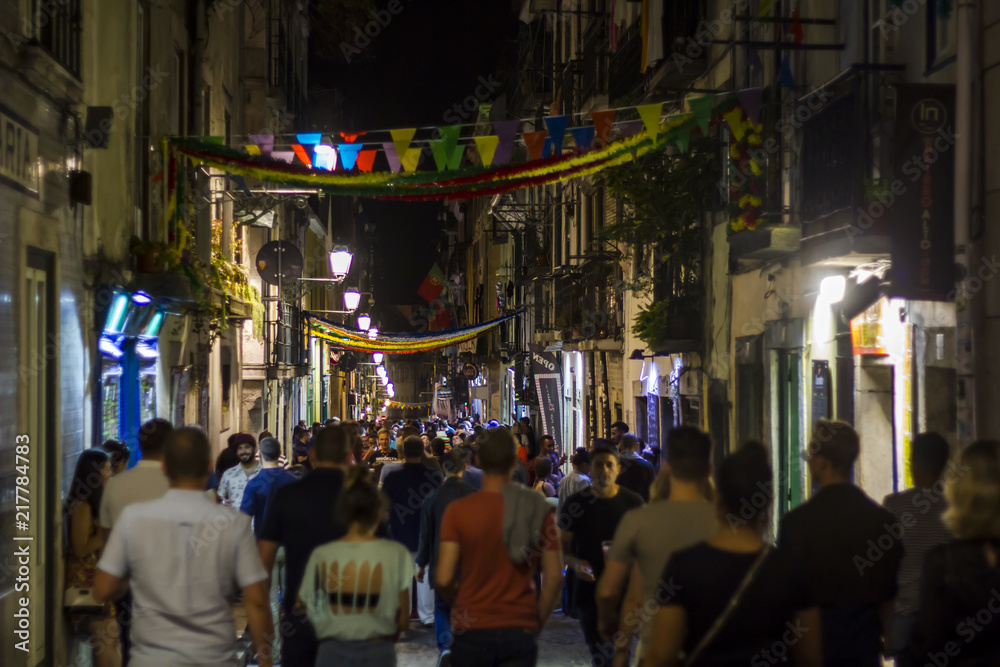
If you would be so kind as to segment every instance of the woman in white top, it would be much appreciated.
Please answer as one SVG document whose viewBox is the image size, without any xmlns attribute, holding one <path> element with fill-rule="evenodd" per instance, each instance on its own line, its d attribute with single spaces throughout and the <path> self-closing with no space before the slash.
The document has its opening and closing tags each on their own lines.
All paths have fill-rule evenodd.
<svg viewBox="0 0 1000 667">
<path fill-rule="evenodd" d="M 311 554 L 299 594 L 299 601 L 304 607 L 320 641 L 316 667 L 351 667 L 355 666 L 396 667 L 394 643 L 409 626 L 410 585 L 415 569 L 411 555 L 403 545 L 394 541 L 375 537 L 375 532 L 388 508 L 387 498 L 373 485 L 365 467 L 356 467 L 347 474 L 339 505 L 342 516 L 349 529 L 343 538 L 317 547 Z"/>
</svg>

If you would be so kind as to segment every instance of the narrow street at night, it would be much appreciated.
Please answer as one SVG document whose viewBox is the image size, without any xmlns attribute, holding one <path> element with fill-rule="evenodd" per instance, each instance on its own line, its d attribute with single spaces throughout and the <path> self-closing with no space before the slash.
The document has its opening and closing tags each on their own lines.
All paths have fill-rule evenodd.
<svg viewBox="0 0 1000 667">
<path fill-rule="evenodd" d="M 1000 667 L 1000 109 L 1000 0 L 0 0 L 0 667 Z"/>
</svg>

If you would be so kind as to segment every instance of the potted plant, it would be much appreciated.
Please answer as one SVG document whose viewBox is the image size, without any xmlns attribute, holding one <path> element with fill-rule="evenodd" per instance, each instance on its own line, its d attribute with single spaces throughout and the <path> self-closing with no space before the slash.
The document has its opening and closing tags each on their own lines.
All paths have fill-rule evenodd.
<svg viewBox="0 0 1000 667">
<path fill-rule="evenodd" d="M 135 236 L 133 236 L 130 242 L 130 250 L 136 258 L 136 272 L 146 274 L 160 273 L 162 270 L 162 263 L 160 259 L 161 244 L 150 241 L 142 240 Z"/>
</svg>

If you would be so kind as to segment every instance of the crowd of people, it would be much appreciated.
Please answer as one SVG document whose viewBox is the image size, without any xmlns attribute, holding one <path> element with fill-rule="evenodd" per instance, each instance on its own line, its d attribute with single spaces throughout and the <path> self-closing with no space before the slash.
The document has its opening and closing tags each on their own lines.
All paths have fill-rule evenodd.
<svg viewBox="0 0 1000 667">
<path fill-rule="evenodd" d="M 434 627 L 439 666 L 529 666 L 538 662 L 538 636 L 556 609 L 577 621 L 594 666 L 777 665 L 875 667 L 891 657 L 899 667 L 1000 666 L 1000 442 L 979 441 L 954 453 L 937 433 L 919 434 L 911 444 L 912 487 L 875 503 L 852 480 L 862 443 L 847 423 L 819 420 L 803 455 L 815 491 L 773 525 L 775 493 L 786 485 L 773 474 L 771 452 L 760 442 L 746 442 L 714 466 L 709 435 L 689 426 L 671 430 L 661 451 L 645 445 L 620 421 L 588 447 L 564 454 L 549 434 L 537 438 L 527 419 L 512 424 L 327 422 L 295 427 L 288 449 L 271 433 L 233 435 L 217 457 L 203 430 L 155 419 L 140 427 L 140 461 L 128 470 L 129 448 L 116 440 L 80 455 L 66 503 L 66 587 L 91 589 L 96 606 L 70 619 L 89 636 L 97 667 L 240 664 L 232 602 L 243 601 L 250 661 L 263 667 L 396 665 L 396 645 L 414 622 Z"/>
</svg>

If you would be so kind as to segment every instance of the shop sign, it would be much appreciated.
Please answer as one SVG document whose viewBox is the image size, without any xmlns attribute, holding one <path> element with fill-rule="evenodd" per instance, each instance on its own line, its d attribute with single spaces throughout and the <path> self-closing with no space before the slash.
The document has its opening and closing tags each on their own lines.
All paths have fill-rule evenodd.
<svg viewBox="0 0 1000 667">
<path fill-rule="evenodd" d="M 851 321 L 852 350 L 854 355 L 887 355 L 884 320 L 885 314 L 888 309 L 888 301 L 883 297 L 858 316 Z"/>
<path fill-rule="evenodd" d="M 38 194 L 38 172 L 36 166 L 38 162 L 38 131 L 4 108 L 0 106 L 0 180 L 19 190 L 33 194 Z"/>
<path fill-rule="evenodd" d="M 532 343 L 529 347 L 532 359 L 532 371 L 535 386 L 538 396 L 538 402 L 543 434 L 552 435 L 558 445 L 562 444 L 562 416 L 563 394 L 561 370 L 554 353 L 544 351 L 544 346 Z"/>
<path fill-rule="evenodd" d="M 471 381 L 472 380 L 479 376 L 479 369 L 475 364 L 471 363 L 466 363 L 463 368 L 463 374 L 466 379 Z"/>
<path fill-rule="evenodd" d="M 894 136 L 893 160 L 895 176 L 890 188 L 868 205 L 870 209 L 879 206 L 890 212 L 892 223 L 891 253 L 892 267 L 891 295 L 908 299 L 945 301 L 954 299 L 955 265 L 954 240 L 954 148 L 955 91 L 953 85 L 899 84 L 897 88 L 897 123 Z"/>
</svg>

